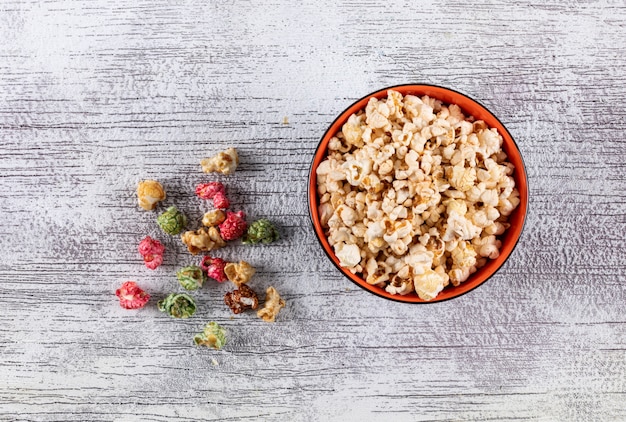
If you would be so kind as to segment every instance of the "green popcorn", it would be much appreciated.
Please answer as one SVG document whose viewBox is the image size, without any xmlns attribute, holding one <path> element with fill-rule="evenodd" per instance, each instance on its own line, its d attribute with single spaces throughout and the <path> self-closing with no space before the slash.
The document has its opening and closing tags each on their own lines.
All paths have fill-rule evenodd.
<svg viewBox="0 0 626 422">
<path fill-rule="evenodd" d="M 248 227 L 247 232 L 243 240 L 243 244 L 256 244 L 260 242 L 267 244 L 271 243 L 279 239 L 279 234 L 276 228 L 269 220 L 265 219 L 261 219 L 254 222 Z"/>
<path fill-rule="evenodd" d="M 193 298 L 187 294 L 183 293 L 172 293 L 157 303 L 159 311 L 168 313 L 171 317 L 178 318 L 187 318 L 193 315 L 197 309 Z"/>
<path fill-rule="evenodd" d="M 202 333 L 198 334 L 194 336 L 194 343 L 197 345 L 204 345 L 219 350 L 226 344 L 226 333 L 224 329 L 215 322 L 209 322 L 205 327 Z"/>
<path fill-rule="evenodd" d="M 195 290 L 201 287 L 207 279 L 204 273 L 201 268 L 195 265 L 191 265 L 182 268 L 177 271 L 176 275 L 180 285 L 187 290 Z"/>
<path fill-rule="evenodd" d="M 157 218 L 157 223 L 162 230 L 166 233 L 172 235 L 177 235 L 183 230 L 187 223 L 187 219 L 185 215 L 181 212 L 174 206 L 171 206 L 163 213 Z"/>
</svg>

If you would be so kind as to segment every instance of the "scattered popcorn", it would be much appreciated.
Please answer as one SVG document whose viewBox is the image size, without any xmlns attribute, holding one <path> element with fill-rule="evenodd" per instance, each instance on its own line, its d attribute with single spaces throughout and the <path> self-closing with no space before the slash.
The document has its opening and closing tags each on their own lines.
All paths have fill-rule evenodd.
<svg viewBox="0 0 626 422">
<path fill-rule="evenodd" d="M 243 211 L 235 213 L 228 211 L 226 214 L 226 219 L 218 226 L 220 234 L 223 240 L 234 240 L 242 236 L 245 232 L 247 228 L 247 225 L 245 221 L 245 215 Z"/>
<path fill-rule="evenodd" d="M 138 287 L 134 281 L 125 281 L 119 289 L 116 290 L 116 296 L 119 298 L 120 306 L 126 309 L 138 309 L 144 307 L 150 298 L 150 295 Z"/>
<path fill-rule="evenodd" d="M 166 233 L 172 235 L 177 235 L 183 230 L 187 223 L 186 216 L 181 212 L 174 206 L 171 206 L 163 213 L 157 218 L 157 223 L 162 230 Z"/>
<path fill-rule="evenodd" d="M 194 314 L 196 310 L 196 306 L 192 297 L 184 293 L 172 293 L 157 303 L 159 311 L 164 312 L 175 318 L 188 318 Z"/>
<path fill-rule="evenodd" d="M 202 251 L 209 251 L 221 248 L 225 245 L 225 243 L 216 227 L 203 227 L 195 231 L 188 231 L 182 234 L 181 238 L 183 242 L 187 247 L 189 252 L 195 255 Z"/>
<path fill-rule="evenodd" d="M 225 209 L 229 207 L 230 203 L 228 199 L 224 193 L 217 192 L 213 198 L 213 203 L 215 207 L 216 208 L 221 209 Z"/>
<path fill-rule="evenodd" d="M 144 260 L 146 267 L 153 270 L 162 264 L 163 260 L 163 255 L 165 248 L 163 244 L 157 240 L 148 236 L 139 243 L 138 250 L 142 256 Z"/>
<path fill-rule="evenodd" d="M 235 148 L 228 148 L 227 150 L 220 152 L 215 156 L 210 158 L 204 159 L 201 162 L 203 172 L 208 173 L 215 172 L 220 173 L 225 175 L 229 175 L 233 173 L 239 163 L 239 160 L 237 152 Z"/>
<path fill-rule="evenodd" d="M 224 270 L 227 262 L 220 258 L 213 258 L 209 256 L 205 256 L 202 260 L 200 266 L 206 273 L 208 277 L 212 278 L 220 283 L 228 280 Z"/>
<path fill-rule="evenodd" d="M 194 336 L 193 340 L 196 345 L 203 345 L 212 348 L 216 350 L 220 350 L 226 343 L 226 333 L 225 329 L 220 326 L 215 322 L 210 322 L 204 327 L 203 332 Z M 211 359 L 214 366 L 217 365 L 217 361 L 215 359 Z"/>
<path fill-rule="evenodd" d="M 207 227 L 213 227 L 217 226 L 223 222 L 226 218 L 226 214 L 221 209 L 215 209 L 204 214 L 202 221 L 202 224 Z"/>
<path fill-rule="evenodd" d="M 256 293 L 246 285 L 242 283 L 237 290 L 225 294 L 224 299 L 225 304 L 231 309 L 234 314 L 238 314 L 247 309 L 256 309 L 258 306 L 258 298 Z"/>
<path fill-rule="evenodd" d="M 240 261 L 239 263 L 229 263 L 224 266 L 224 271 L 229 281 L 230 281 L 239 287 L 244 284 L 248 282 L 255 273 L 255 269 L 248 263 L 244 261 Z"/>
<path fill-rule="evenodd" d="M 144 180 L 139 183 L 137 189 L 138 203 L 140 207 L 146 210 L 152 210 L 156 208 L 158 202 L 162 201 L 166 198 L 166 194 L 164 190 L 162 185 L 157 181 L 153 180 Z"/>
<path fill-rule="evenodd" d="M 190 265 L 182 268 L 177 271 L 176 275 L 180 285 L 187 290 L 195 290 L 201 287 L 206 280 L 206 277 L 203 271 L 200 267 L 194 265 Z"/>
<path fill-rule="evenodd" d="M 353 114 L 328 144 L 328 156 L 316 169 L 320 220 L 340 265 L 392 294 L 405 295 L 414 292 L 424 300 L 433 300 L 448 284 L 457 285 L 464 281 L 489 259 L 498 257 L 501 244 L 495 236 L 500 235 L 509 227 L 506 218 L 520 202 L 512 174 L 514 169 L 501 148 L 503 140 L 495 129 L 489 129 L 485 123 L 463 115 L 461 108 L 424 96 L 403 95 L 390 89 L 386 99 L 370 98 L 365 109 Z"/>
<path fill-rule="evenodd" d="M 267 322 L 275 322 L 275 319 L 279 312 L 281 308 L 285 307 L 285 301 L 280 297 L 278 293 L 274 287 L 270 286 L 266 291 L 266 296 L 265 303 L 264 307 L 257 312 L 257 316 Z"/>
<path fill-rule="evenodd" d="M 243 241 L 244 244 L 255 244 L 260 243 L 269 244 L 279 239 L 279 233 L 275 226 L 267 219 L 261 219 L 252 223 L 248 228 Z"/>
<path fill-rule="evenodd" d="M 225 194 L 225 186 L 220 182 L 211 182 L 203 184 L 198 184 L 195 191 L 196 195 L 202 199 L 213 199 L 217 193 Z"/>
</svg>

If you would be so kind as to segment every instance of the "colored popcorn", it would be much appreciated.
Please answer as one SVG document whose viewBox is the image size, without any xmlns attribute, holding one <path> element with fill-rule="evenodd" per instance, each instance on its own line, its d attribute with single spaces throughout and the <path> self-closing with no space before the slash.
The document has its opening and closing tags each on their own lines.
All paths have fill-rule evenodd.
<svg viewBox="0 0 626 422">
<path fill-rule="evenodd" d="M 225 194 L 225 186 L 220 182 L 211 182 L 203 184 L 198 184 L 195 191 L 196 195 L 202 199 L 213 199 L 217 193 Z"/>
<path fill-rule="evenodd" d="M 138 309 L 144 307 L 150 298 L 150 295 L 137 286 L 137 284 L 133 281 L 125 281 L 119 289 L 116 290 L 116 296 L 119 298 L 120 306 L 126 309 Z"/>
<path fill-rule="evenodd" d="M 200 266 L 206 273 L 208 277 L 212 278 L 221 283 L 228 279 L 224 271 L 224 269 L 227 264 L 227 262 L 220 258 L 213 258 L 209 256 L 205 256 L 202 260 Z"/>
<path fill-rule="evenodd" d="M 157 304 L 159 311 L 164 312 L 175 318 L 187 318 L 193 315 L 196 310 L 196 306 L 192 297 L 184 293 L 172 293 L 165 298 L 161 300 Z"/>
<path fill-rule="evenodd" d="M 213 198 L 213 203 L 215 208 L 221 209 L 225 209 L 229 207 L 230 205 L 229 201 L 225 194 L 221 192 L 217 192 Z"/>
<path fill-rule="evenodd" d="M 240 286 L 237 290 L 225 294 L 224 299 L 225 304 L 231 309 L 233 313 L 238 314 L 247 309 L 256 309 L 258 306 L 258 298 L 256 293 L 251 288 L 244 284 Z"/>
<path fill-rule="evenodd" d="M 183 230 L 187 223 L 186 216 L 181 212 L 174 206 L 171 206 L 163 213 L 157 218 L 157 223 L 162 230 L 166 233 L 172 235 L 177 235 Z"/>
<path fill-rule="evenodd" d="M 245 215 L 243 211 L 235 213 L 229 211 L 226 214 L 226 219 L 218 226 L 222 239 L 227 241 L 230 240 L 234 240 L 242 236 L 245 232 L 247 228 L 247 225 L 245 221 Z"/>
<path fill-rule="evenodd" d="M 226 333 L 225 329 L 220 326 L 215 322 L 209 322 L 204 328 L 203 332 L 194 336 L 194 343 L 197 345 L 202 345 L 213 348 L 219 351 L 226 343 Z"/>
<path fill-rule="evenodd" d="M 203 271 L 200 267 L 194 265 L 190 265 L 182 268 L 177 271 L 176 275 L 180 285 L 187 290 L 195 290 L 201 287 L 206 280 L 206 277 Z"/>
<path fill-rule="evenodd" d="M 163 261 L 163 255 L 165 248 L 163 244 L 157 240 L 153 239 L 149 236 L 146 236 L 140 243 L 138 247 L 138 251 L 143 257 L 146 267 L 153 270 L 160 266 Z"/>
<path fill-rule="evenodd" d="M 243 240 L 243 244 L 255 244 L 260 243 L 269 244 L 279 239 L 279 234 L 275 226 L 267 219 L 261 219 L 252 223 L 248 228 L 245 236 Z"/>
</svg>

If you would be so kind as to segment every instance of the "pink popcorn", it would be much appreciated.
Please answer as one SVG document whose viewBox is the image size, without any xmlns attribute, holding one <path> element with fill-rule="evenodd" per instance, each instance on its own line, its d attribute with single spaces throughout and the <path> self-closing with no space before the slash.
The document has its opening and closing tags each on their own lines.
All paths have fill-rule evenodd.
<svg viewBox="0 0 626 422">
<path fill-rule="evenodd" d="M 218 192 L 213 196 L 213 201 L 214 207 L 220 209 L 224 209 L 228 208 L 230 204 L 228 199 L 224 193 L 222 192 Z"/>
<path fill-rule="evenodd" d="M 225 194 L 225 186 L 220 182 L 211 182 L 204 184 L 198 184 L 195 191 L 197 196 L 203 199 L 213 199 L 217 193 Z"/>
<path fill-rule="evenodd" d="M 222 239 L 227 241 L 236 239 L 242 236 L 245 232 L 247 228 L 247 224 L 245 221 L 245 215 L 243 211 L 235 213 L 229 211 L 226 216 L 226 220 L 225 220 L 218 226 Z"/>
<path fill-rule="evenodd" d="M 143 256 L 146 267 L 153 270 L 162 264 L 163 260 L 163 255 L 165 248 L 163 244 L 157 240 L 148 236 L 142 240 L 139 245 L 138 248 L 139 253 Z"/>
<path fill-rule="evenodd" d="M 209 256 L 205 256 L 201 262 L 200 266 L 207 274 L 207 276 L 212 278 L 221 283 L 228 279 L 224 271 L 224 267 L 226 266 L 227 262 L 220 258 L 213 258 Z"/>
</svg>

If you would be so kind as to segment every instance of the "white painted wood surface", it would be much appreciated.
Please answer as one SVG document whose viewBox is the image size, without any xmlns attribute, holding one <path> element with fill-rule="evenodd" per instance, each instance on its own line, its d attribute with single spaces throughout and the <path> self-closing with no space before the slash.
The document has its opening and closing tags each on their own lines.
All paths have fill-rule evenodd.
<svg viewBox="0 0 626 422">
<path fill-rule="evenodd" d="M 267 1 L 3 0 L 0 4 L 0 210 L 4 222 L 0 229 L 0 416 L 1 420 L 144 421 L 372 421 L 457 420 L 626 421 L 626 140 L 626 5 L 620 0 L 562 2 L 452 1 Z M 525 157 L 530 185 L 530 210 L 523 238 L 505 267 L 482 287 L 458 299 L 424 306 L 393 303 L 366 293 L 338 274 L 322 253 L 310 227 L 305 197 L 308 166 L 317 142 L 334 117 L 357 98 L 382 87 L 414 81 L 452 87 L 481 101 L 505 122 Z M 251 218 L 270 217 L 280 224 L 284 239 L 268 247 L 229 246 L 221 255 L 229 259 L 244 258 L 260 268 L 253 285 L 259 292 L 272 283 L 285 295 L 287 306 L 273 326 L 249 314 L 232 317 L 221 298 L 229 286 L 210 284 L 196 294 L 199 313 L 185 322 L 171 319 L 156 310 L 155 301 L 178 288 L 173 274 L 178 265 L 195 262 L 176 239 L 165 239 L 154 223 L 155 214 L 137 210 L 134 191 L 138 179 L 152 177 L 165 183 L 169 203 L 182 207 L 195 222 L 206 207 L 192 195 L 195 183 L 214 179 L 201 173 L 198 160 L 228 146 L 239 148 L 242 164 L 234 177 L 225 178 L 235 207 L 244 209 Z M 116 304 L 115 288 L 130 278 L 153 294 L 151 305 L 141 311 L 125 311 Z M 153 273 L 142 265 L 135 246 L 147 233 L 167 241 L 166 264 Z M 191 345 L 191 337 L 212 319 L 229 330 L 230 342 L 221 353 Z"/>
</svg>

